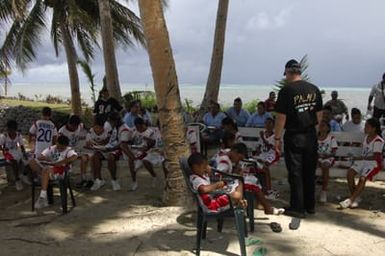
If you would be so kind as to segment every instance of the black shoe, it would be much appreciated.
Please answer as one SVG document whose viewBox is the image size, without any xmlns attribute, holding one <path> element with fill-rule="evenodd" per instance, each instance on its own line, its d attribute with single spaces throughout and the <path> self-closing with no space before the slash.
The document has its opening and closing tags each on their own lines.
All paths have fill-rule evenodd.
<svg viewBox="0 0 385 256">
<path fill-rule="evenodd" d="M 94 182 L 92 180 L 88 180 L 90 181 L 87 181 L 84 187 L 88 189 L 89 189 L 93 186 Z"/>
<path fill-rule="evenodd" d="M 86 185 L 87 181 L 85 180 L 81 180 L 80 182 L 75 184 L 75 187 L 79 189 L 84 187 Z"/>
<path fill-rule="evenodd" d="M 291 216 L 289 217 L 302 218 L 306 218 L 306 214 L 304 212 L 300 212 L 293 210 L 290 208 L 285 208 L 285 209 L 284 215 Z"/>
<path fill-rule="evenodd" d="M 314 208 L 312 209 L 306 209 L 306 213 L 312 215 L 314 215 L 316 212 Z"/>
</svg>

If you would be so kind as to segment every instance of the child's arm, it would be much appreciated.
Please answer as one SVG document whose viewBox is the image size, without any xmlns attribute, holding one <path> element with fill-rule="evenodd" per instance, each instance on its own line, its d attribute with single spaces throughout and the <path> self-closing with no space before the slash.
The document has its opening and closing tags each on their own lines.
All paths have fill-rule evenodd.
<svg viewBox="0 0 385 256">
<path fill-rule="evenodd" d="M 213 183 L 209 185 L 203 185 L 199 186 L 198 191 L 198 192 L 202 194 L 209 193 L 216 190 L 224 187 L 225 185 L 226 184 L 222 181 L 218 181 L 218 182 Z"/>
<path fill-rule="evenodd" d="M 145 146 L 141 149 L 145 152 L 149 150 L 150 149 L 155 146 L 156 141 L 150 138 L 146 137 L 143 138 L 147 141 L 146 146 Z"/>
<path fill-rule="evenodd" d="M 55 161 L 54 166 L 62 166 L 67 165 L 73 162 L 78 159 L 78 154 L 77 156 L 76 154 L 72 156 L 56 162 Z"/>
</svg>

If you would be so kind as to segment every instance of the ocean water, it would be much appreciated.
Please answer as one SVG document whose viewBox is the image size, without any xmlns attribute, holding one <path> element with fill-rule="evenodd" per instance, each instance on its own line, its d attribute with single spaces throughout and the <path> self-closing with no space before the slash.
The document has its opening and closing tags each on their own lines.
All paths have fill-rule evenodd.
<svg viewBox="0 0 385 256">
<path fill-rule="evenodd" d="M 244 103 L 255 99 L 262 100 L 267 99 L 269 92 L 275 89 L 273 85 L 247 85 L 225 84 L 220 87 L 219 102 L 221 105 L 228 106 L 232 104 L 234 98 L 241 97 Z M 43 97 L 49 94 L 61 97 L 65 99 L 70 96 L 70 92 L 69 85 L 63 84 L 20 84 L 14 83 L 10 89 L 9 96 L 16 96 L 20 93 L 30 98 Z M 332 90 L 337 90 L 339 93 L 339 98 L 343 100 L 349 109 L 356 107 L 360 109 L 365 113 L 367 105 L 368 98 L 370 91 L 370 86 L 364 87 L 348 87 L 344 86 L 332 87 L 324 87 L 320 86 L 320 89 L 325 90 L 324 99 L 325 102 L 330 99 L 330 94 Z M 183 102 L 186 99 L 192 100 L 193 105 L 199 105 L 203 97 L 206 85 L 183 84 L 180 87 L 181 98 Z M 124 93 L 136 90 L 147 90 L 154 91 L 153 85 L 137 84 L 122 84 L 121 86 L 123 94 Z M 92 104 L 90 91 L 87 85 L 82 85 L 80 89 L 83 98 L 88 104 Z"/>
</svg>

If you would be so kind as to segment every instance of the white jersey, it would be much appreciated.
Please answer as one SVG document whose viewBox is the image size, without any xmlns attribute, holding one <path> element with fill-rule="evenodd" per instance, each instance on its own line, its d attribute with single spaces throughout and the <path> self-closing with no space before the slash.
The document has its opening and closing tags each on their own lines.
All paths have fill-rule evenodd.
<svg viewBox="0 0 385 256">
<path fill-rule="evenodd" d="M 0 145 L 4 148 L 8 149 L 10 152 L 19 150 L 21 146 L 24 146 L 24 144 L 22 136 L 19 132 L 17 132 L 15 137 L 13 138 L 12 138 L 6 133 L 0 135 Z"/>
<path fill-rule="evenodd" d="M 103 131 L 101 134 L 97 134 L 94 130 L 94 128 L 91 128 L 88 134 L 87 133 L 86 141 L 94 143 L 98 145 L 102 145 L 103 143 L 104 142 L 108 140 L 110 136 L 110 132 L 106 129 L 103 129 Z"/>
<path fill-rule="evenodd" d="M 259 136 L 259 142 L 258 144 L 261 148 L 261 153 L 275 152 L 274 146 L 275 144 L 275 136 L 273 132 L 270 136 L 267 135 L 265 131 L 261 131 L 260 135 Z"/>
<path fill-rule="evenodd" d="M 216 169 L 231 174 L 233 171 L 233 165 L 227 153 L 230 151 L 228 150 L 224 149 L 226 150 L 220 150 L 216 156 L 215 155 Z"/>
<path fill-rule="evenodd" d="M 135 145 L 141 147 L 146 147 L 148 146 L 148 142 L 147 139 L 153 140 L 156 141 L 156 134 L 154 130 L 150 128 L 147 128 L 145 131 L 141 132 L 137 131 L 139 130 L 134 129 L 133 134 L 133 145 Z"/>
<path fill-rule="evenodd" d="M 57 130 L 54 124 L 51 120 L 37 120 L 30 128 L 29 133 L 35 137 L 35 139 L 34 152 L 36 156 L 40 155 L 43 150 L 53 145 L 53 138 L 57 136 L 58 134 Z"/>
<path fill-rule="evenodd" d="M 209 185 L 211 184 L 209 176 L 206 175 L 202 176 L 196 174 L 192 174 L 191 176 L 190 174 L 190 182 L 192 186 L 193 189 L 198 192 L 199 187 L 203 185 Z"/>
<path fill-rule="evenodd" d="M 363 147 L 362 156 L 365 157 L 370 157 L 374 156 L 375 153 L 380 153 L 382 154 L 384 147 L 384 141 L 381 137 L 377 135 L 372 141 L 368 142 L 368 136 L 365 136 L 364 142 L 363 143 Z"/>
<path fill-rule="evenodd" d="M 69 146 L 73 148 L 77 148 L 80 140 L 85 139 L 83 133 L 83 129 L 84 129 L 82 124 L 80 124 L 78 128 L 74 131 L 71 131 L 67 129 L 66 125 L 65 125 L 59 129 L 59 135 L 63 135 L 67 137 L 69 140 Z"/>
<path fill-rule="evenodd" d="M 331 155 L 338 147 L 335 137 L 329 134 L 324 140 L 318 140 L 318 153 L 320 154 L 324 154 Z"/>
<path fill-rule="evenodd" d="M 122 124 L 119 128 L 113 128 L 113 131 L 112 129 L 111 134 L 109 142 L 106 146 L 107 147 L 113 148 L 118 146 L 121 143 L 126 143 L 132 140 L 133 132 L 126 124 Z"/>
<path fill-rule="evenodd" d="M 58 150 L 56 145 L 50 147 L 45 149 L 42 153 L 43 156 L 47 157 L 50 161 L 55 162 L 56 162 L 69 158 L 73 156 L 77 156 L 77 153 L 71 147 L 67 147 L 65 150 L 61 151 Z"/>
</svg>

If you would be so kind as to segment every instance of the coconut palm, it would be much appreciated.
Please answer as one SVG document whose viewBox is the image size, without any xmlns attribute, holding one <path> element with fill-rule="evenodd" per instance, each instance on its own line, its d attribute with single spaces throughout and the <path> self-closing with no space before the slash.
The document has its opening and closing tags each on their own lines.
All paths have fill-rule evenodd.
<svg viewBox="0 0 385 256">
<path fill-rule="evenodd" d="M 7 23 L 12 23 L 0 52 L 0 57 L 8 66 L 13 59 L 17 66 L 24 70 L 26 69 L 28 63 L 33 61 L 36 57 L 36 49 L 40 44 L 40 39 L 43 33 L 49 27 L 49 20 L 51 23 L 49 28 L 56 55 L 59 55 L 59 48 L 63 45 L 66 56 L 69 74 L 71 88 L 72 104 L 72 109 L 75 114 L 81 114 L 81 100 L 79 86 L 79 79 L 76 65 L 78 58 L 74 42 L 76 40 L 79 48 L 87 61 L 93 58 L 94 54 L 94 46 L 98 47 L 97 39 L 100 31 L 100 24 L 99 9 L 97 0 L 20 0 L 16 1 L 0 0 L 0 22 Z M 141 26 L 138 18 L 127 8 L 115 0 L 110 0 L 111 12 L 114 21 L 112 26 L 114 39 L 123 45 L 128 46 L 132 46 L 131 36 L 135 38 L 142 36 Z"/>
<path fill-rule="evenodd" d="M 198 117 L 200 120 L 204 113 L 208 111 L 211 102 L 217 102 L 219 93 L 221 78 L 223 61 L 225 40 L 225 36 L 227 19 L 229 0 L 218 0 L 218 7 L 216 21 L 214 41 L 209 74 L 207 82 L 205 94 L 200 107 Z"/>
<path fill-rule="evenodd" d="M 159 113 L 159 117 L 161 128 L 161 132 L 165 145 L 166 166 L 168 171 L 167 184 L 164 198 L 166 203 L 173 205 L 177 204 L 181 205 L 186 203 L 185 188 L 182 174 L 180 170 L 179 161 L 179 157 L 188 155 L 189 150 L 186 141 L 183 122 L 182 111 L 182 107 L 175 65 L 166 24 L 164 17 L 162 2 L 161 0 L 139 0 L 139 7 L 151 65 Z"/>
<path fill-rule="evenodd" d="M 2 64 L 0 64 L 0 82 L 3 83 L 4 96 L 6 97 L 8 94 L 9 87 L 11 83 L 9 77 L 11 74 L 11 70 L 9 68 Z"/>
</svg>

